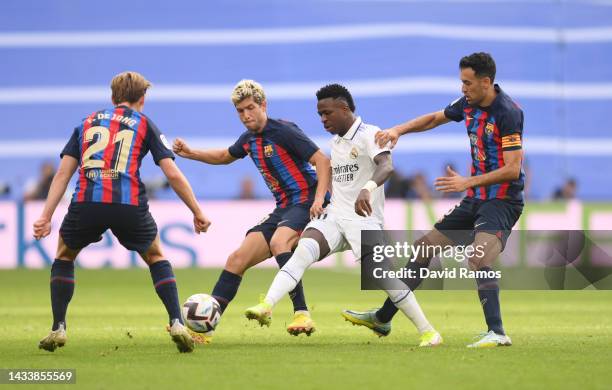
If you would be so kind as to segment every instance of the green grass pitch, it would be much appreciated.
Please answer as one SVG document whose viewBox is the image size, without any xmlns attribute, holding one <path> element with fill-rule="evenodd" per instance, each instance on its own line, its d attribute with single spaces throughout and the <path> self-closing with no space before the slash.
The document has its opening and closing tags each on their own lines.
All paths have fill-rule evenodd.
<svg viewBox="0 0 612 390">
<path fill-rule="evenodd" d="M 287 298 L 276 308 L 271 328 L 261 328 L 243 317 L 244 308 L 258 302 L 259 294 L 266 290 L 274 275 L 274 270 L 252 270 L 247 273 L 237 297 L 226 312 L 210 345 L 199 346 L 193 354 L 179 354 L 165 332 L 166 314 L 155 293 L 147 270 L 78 270 L 75 295 L 68 312 L 68 344 L 54 353 L 37 349 L 38 340 L 47 334 L 51 320 L 48 290 L 48 270 L 0 271 L 0 368 L 76 368 L 78 388 L 105 389 L 113 388 L 150 389 L 168 388 L 231 389 L 246 387 L 254 389 L 293 389 L 350 388 L 354 389 L 469 388 L 521 389 L 526 388 L 611 388 L 612 377 L 612 291 L 502 291 L 502 309 L 506 328 L 515 346 L 485 350 L 469 350 L 464 347 L 483 327 L 484 322 L 475 291 L 418 291 L 417 296 L 428 317 L 445 338 L 445 346 L 433 349 L 415 348 L 418 338 L 412 325 L 398 313 L 390 336 L 380 339 L 364 327 L 353 327 L 339 316 L 343 308 L 364 309 L 380 306 L 384 297 L 380 291 L 360 291 L 358 274 L 311 269 L 305 277 L 306 294 L 319 330 L 312 336 L 292 337 L 285 332 L 285 325 L 290 319 L 290 302 Z M 216 269 L 191 269 L 176 271 L 181 299 L 198 292 L 210 292 L 219 273 Z"/>
</svg>

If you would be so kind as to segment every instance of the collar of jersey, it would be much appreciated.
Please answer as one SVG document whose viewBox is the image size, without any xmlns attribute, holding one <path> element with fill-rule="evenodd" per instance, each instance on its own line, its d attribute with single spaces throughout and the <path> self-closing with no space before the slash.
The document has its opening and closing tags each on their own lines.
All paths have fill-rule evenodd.
<svg viewBox="0 0 612 390">
<path fill-rule="evenodd" d="M 494 84 L 494 88 L 497 93 L 497 95 L 493 101 L 490 106 L 484 107 L 477 107 L 480 109 L 484 111 L 488 111 L 495 107 L 500 102 L 503 92 L 499 84 Z"/>
<path fill-rule="evenodd" d="M 336 142 L 338 142 L 342 139 L 348 140 L 352 140 L 354 137 L 357 130 L 361 125 L 362 121 L 361 117 L 358 116 L 352 125 L 346 133 L 342 137 L 338 136 L 337 137 Z"/>
<path fill-rule="evenodd" d="M 498 104 L 502 98 L 503 91 L 502 90 L 498 83 L 494 84 L 494 88 L 497 93 L 497 95 L 492 103 L 490 107 L 492 107 Z"/>
</svg>

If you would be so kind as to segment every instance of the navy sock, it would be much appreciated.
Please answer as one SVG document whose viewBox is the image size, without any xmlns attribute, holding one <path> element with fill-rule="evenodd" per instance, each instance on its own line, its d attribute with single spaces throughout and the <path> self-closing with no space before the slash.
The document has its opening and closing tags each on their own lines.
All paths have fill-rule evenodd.
<svg viewBox="0 0 612 390">
<path fill-rule="evenodd" d="M 398 311 L 397 307 L 395 305 L 390 298 L 387 298 L 384 303 L 382 307 L 376 312 L 376 316 L 379 321 L 385 323 L 391 321 L 392 319 Z"/>
<path fill-rule="evenodd" d="M 180 322 L 183 323 L 176 282 L 170 262 L 167 260 L 161 260 L 150 265 L 149 267 L 154 286 L 157 294 L 163 303 L 169 315 L 169 322 L 171 325 L 172 319 L 179 319 Z"/>
<path fill-rule="evenodd" d="M 288 293 L 292 301 L 293 305 L 294 311 L 308 311 L 307 307 L 304 294 L 303 287 L 301 279 L 293 290 Z M 276 261 L 280 269 L 288 262 L 291 257 L 293 253 L 291 252 L 286 252 L 275 256 Z"/>
<path fill-rule="evenodd" d="M 412 292 L 421 284 L 422 280 L 420 276 L 420 268 L 427 268 L 427 265 L 414 261 L 407 264 L 405 268 L 409 270 L 413 270 L 415 277 L 403 279 L 404 285 L 405 283 Z M 391 300 L 392 299 L 387 298 L 384 303 L 382 307 L 376 312 L 376 316 L 380 322 L 388 322 L 392 320 L 392 319 L 398 311 L 397 307 L 395 305 Z"/>
<path fill-rule="evenodd" d="M 212 295 L 219 303 L 221 312 L 224 312 L 226 308 L 236 295 L 240 285 L 242 277 L 226 270 L 223 270 L 213 290 Z"/>
<path fill-rule="evenodd" d="M 497 278 L 477 278 L 478 292 L 479 297 L 483 310 L 488 328 L 489 331 L 493 331 L 498 334 L 503 335 L 505 334 L 502 323 L 499 296 L 499 287 Z M 483 267 L 478 271 L 491 271 L 491 267 Z"/>
<path fill-rule="evenodd" d="M 74 262 L 55 259 L 51 269 L 50 287 L 51 297 L 51 303 L 53 315 L 53 319 L 52 330 L 57 330 L 60 322 L 65 323 L 65 319 L 68 305 L 73 295 L 75 286 L 74 271 Z"/>
</svg>

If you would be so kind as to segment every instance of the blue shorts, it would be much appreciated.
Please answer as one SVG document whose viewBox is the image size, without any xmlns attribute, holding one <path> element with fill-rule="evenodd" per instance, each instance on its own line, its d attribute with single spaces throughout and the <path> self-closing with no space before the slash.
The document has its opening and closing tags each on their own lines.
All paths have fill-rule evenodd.
<svg viewBox="0 0 612 390">
<path fill-rule="evenodd" d="M 499 199 L 494 199 L 484 200 L 468 197 L 466 197 L 437 223 L 433 226 L 438 230 L 458 245 L 467 245 L 474 241 L 475 232 L 485 232 L 496 235 L 500 239 L 503 250 L 510 235 L 512 228 L 519 218 L 523 209 L 523 203 Z"/>
<path fill-rule="evenodd" d="M 294 230 L 300 234 L 308 223 L 310 222 L 310 205 L 298 204 L 282 208 L 278 207 L 257 225 L 248 230 L 247 234 L 254 232 L 262 232 L 268 244 L 269 244 L 273 235 L 278 227 L 286 226 Z"/>
<path fill-rule="evenodd" d="M 157 236 L 157 226 L 149 211 L 148 206 L 138 206 L 119 204 L 107 204 L 95 202 L 85 202 L 81 203 L 71 203 L 60 228 L 60 234 L 67 247 L 73 250 L 79 250 L 92 243 L 100 241 L 104 232 L 109 229 L 126 249 L 142 253 L 147 251 Z"/>
</svg>

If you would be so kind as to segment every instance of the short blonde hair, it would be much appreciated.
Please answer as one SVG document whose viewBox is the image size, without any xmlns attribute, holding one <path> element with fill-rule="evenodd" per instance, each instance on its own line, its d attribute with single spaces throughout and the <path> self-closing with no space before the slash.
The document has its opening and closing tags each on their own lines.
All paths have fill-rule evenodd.
<svg viewBox="0 0 612 390">
<path fill-rule="evenodd" d="M 114 77 L 111 82 L 112 98 L 113 104 L 118 104 L 122 102 L 135 103 L 143 96 L 144 96 L 147 90 L 152 84 L 139 73 L 131 71 L 127 71 L 119 74 Z"/>
<path fill-rule="evenodd" d="M 245 99 L 252 97 L 255 102 L 260 105 L 266 100 L 265 93 L 262 86 L 257 82 L 253 80 L 243 79 L 235 86 L 232 92 L 231 98 L 234 105 L 236 105 Z"/>
</svg>

